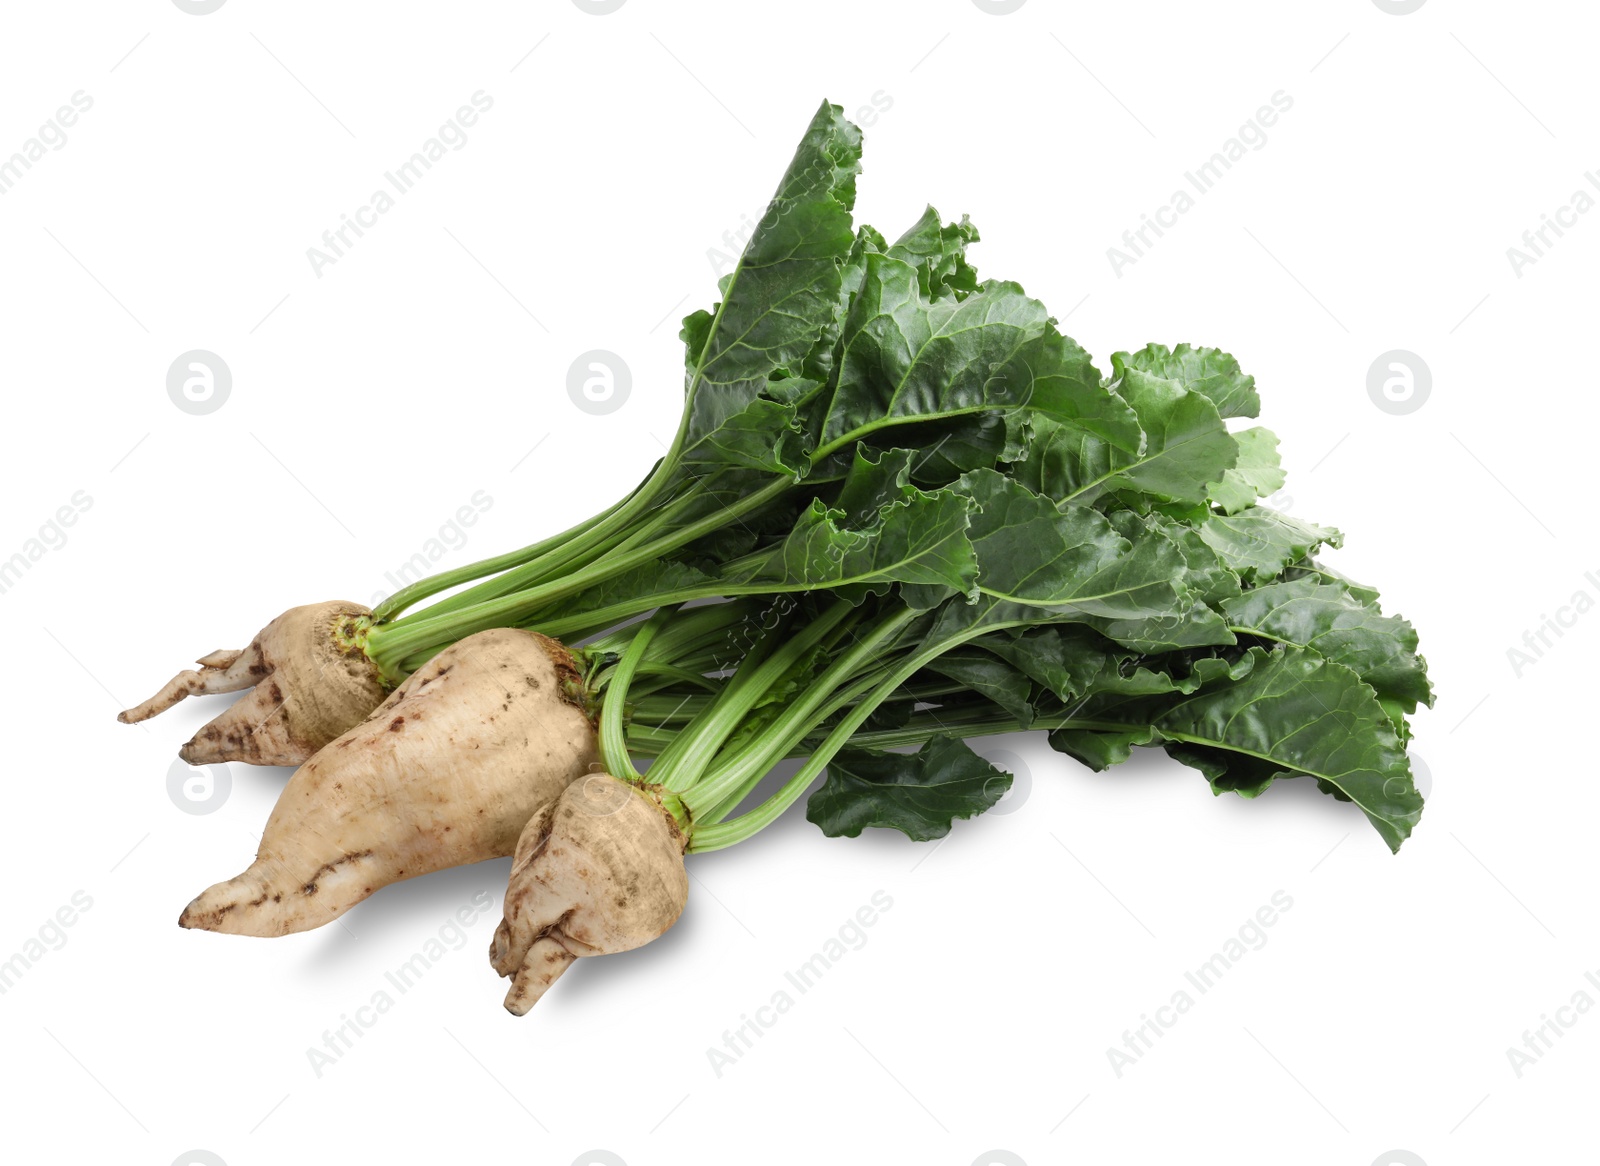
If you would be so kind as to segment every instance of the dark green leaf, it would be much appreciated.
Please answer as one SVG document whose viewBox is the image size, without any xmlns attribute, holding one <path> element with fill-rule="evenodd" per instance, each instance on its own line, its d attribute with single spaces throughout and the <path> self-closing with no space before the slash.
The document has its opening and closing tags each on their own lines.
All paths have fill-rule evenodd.
<svg viewBox="0 0 1600 1166">
<path fill-rule="evenodd" d="M 1410 712 L 1420 703 L 1432 705 L 1432 693 L 1424 662 L 1416 653 L 1418 642 L 1414 629 L 1402 618 L 1383 615 L 1375 603 L 1364 602 L 1342 586 L 1307 578 L 1257 587 L 1224 604 L 1224 613 L 1236 631 L 1285 644 L 1313 648 L 1324 657 L 1351 668 L 1382 697 L 1403 701 Z"/>
<path fill-rule="evenodd" d="M 833 506 L 844 513 L 844 524 L 859 529 L 876 524 L 883 509 L 891 503 L 905 501 L 917 493 L 910 485 L 910 466 L 918 451 L 907 449 L 881 451 L 859 444 L 853 452 L 850 468 L 840 487 Z"/>
<path fill-rule="evenodd" d="M 1310 578 L 1342 587 L 1362 602 L 1375 604 L 1381 599 L 1377 589 L 1354 580 L 1320 564 L 1313 558 L 1308 557 L 1286 567 L 1281 576 L 1282 581 L 1291 581 L 1302 578 Z"/>
<path fill-rule="evenodd" d="M 1033 684 L 1028 674 L 1005 659 L 976 646 L 967 646 L 944 653 L 928 665 L 928 670 L 950 678 L 999 705 L 1017 721 L 1019 728 L 1030 728 L 1033 716 L 1032 696 Z"/>
<path fill-rule="evenodd" d="M 964 294 L 977 289 L 976 271 L 966 260 L 966 246 L 980 238 L 977 230 L 964 215 L 960 222 L 941 226 L 938 212 L 930 204 L 916 224 L 903 234 L 887 252 L 892 257 L 910 264 L 918 270 L 922 295 L 931 300 L 949 293 Z"/>
<path fill-rule="evenodd" d="M 1209 397 L 1185 390 L 1175 381 L 1130 368 L 1112 387 L 1136 416 L 1143 434 L 1143 444 L 1136 453 L 1075 428 L 1065 435 L 1056 427 L 1035 421 L 1035 444 L 1045 442 L 1040 481 L 1044 492 L 1060 501 L 1093 502 L 1106 493 L 1121 490 L 1148 495 L 1159 501 L 1196 505 L 1207 499 L 1209 483 L 1220 479 L 1238 458 L 1237 445 Z"/>
<path fill-rule="evenodd" d="M 1202 683 L 1192 696 L 1094 699 L 1080 711 L 1085 722 L 1118 721 L 1116 728 L 1131 731 L 1147 725 L 1179 748 L 1174 755 L 1189 765 L 1205 761 L 1203 770 L 1216 789 L 1236 789 L 1256 795 L 1274 778 L 1309 775 L 1358 804 L 1392 849 L 1398 849 L 1420 816 L 1422 802 L 1413 785 L 1405 751 L 1375 693 L 1350 668 L 1328 661 L 1312 650 L 1292 647 L 1270 652 L 1255 647 L 1233 664 L 1219 659 L 1201 660 L 1196 668 Z"/>
<path fill-rule="evenodd" d="M 687 463 L 716 462 L 798 476 L 805 468 L 798 412 L 789 386 L 774 388 L 768 383 L 798 368 L 819 348 L 830 349 L 843 305 L 843 267 L 856 241 L 851 218 L 862 143 L 859 130 L 842 117 L 842 109 L 824 103 L 811 123 L 777 191 L 723 287 L 724 299 L 712 313 L 698 312 L 685 319 L 682 334 L 688 350 L 688 386 L 682 459 Z"/>
<path fill-rule="evenodd" d="M 1041 335 L 1022 350 L 1016 363 L 1025 368 L 1032 382 L 1027 401 L 1030 416 L 1087 434 L 1128 455 L 1137 456 L 1144 447 L 1144 436 L 1138 415 L 1128 402 L 1108 388 L 1088 353 L 1074 341 L 1060 333 L 1050 324 Z"/>
<path fill-rule="evenodd" d="M 1188 605 L 1182 588 L 1184 560 L 1172 542 L 1152 534 L 1133 544 L 1119 534 L 1104 515 L 1086 506 L 1059 506 L 995 471 L 976 471 L 962 478 L 959 488 L 979 505 L 969 533 L 980 565 L 978 584 L 983 593 L 1010 603 L 1109 619 L 1140 619 L 1165 616 Z"/>
<path fill-rule="evenodd" d="M 923 295 L 916 267 L 887 255 L 867 255 L 864 282 L 845 319 L 837 384 L 821 437 L 823 447 L 839 447 L 887 426 L 1023 405 L 1031 388 L 1025 375 L 1009 367 L 1023 345 L 1043 331 L 1048 316 L 1044 308 L 1013 283 L 988 282 L 963 298 L 947 297 L 930 301 Z"/>
<path fill-rule="evenodd" d="M 764 384 L 775 371 L 793 363 L 810 351 L 819 333 L 836 317 L 840 301 L 841 267 L 855 240 L 851 217 L 861 153 L 861 132 L 843 117 L 842 108 L 824 103 L 816 114 L 774 196 L 728 280 L 724 299 L 690 364 L 698 385 L 734 385 L 744 381 Z"/>
<path fill-rule="evenodd" d="M 1199 536 L 1247 583 L 1270 580 L 1282 573 L 1288 565 L 1311 554 L 1323 545 L 1339 547 L 1343 537 L 1336 529 L 1315 525 L 1263 507 L 1253 507 L 1233 515 L 1212 515 L 1198 529 Z"/>
<path fill-rule="evenodd" d="M 939 420 L 901 425 L 882 431 L 881 437 L 891 438 L 896 445 L 918 450 L 911 464 L 911 480 L 925 487 L 946 486 L 970 470 L 993 468 L 1008 458 L 1010 436 L 1006 414 L 986 413 L 967 414 Z"/>
<path fill-rule="evenodd" d="M 681 457 L 682 463 L 727 465 L 798 477 L 809 468 L 804 441 L 799 427 L 797 406 L 757 395 L 752 382 L 734 386 L 702 386 L 689 403 L 690 423 Z"/>
<path fill-rule="evenodd" d="M 967 532 L 972 505 L 967 498 L 953 491 L 914 492 L 911 497 L 884 505 L 871 528 L 855 529 L 845 525 L 847 515 L 814 500 L 785 539 L 771 548 L 727 565 L 720 575 L 731 589 L 805 590 L 840 587 L 851 584 L 910 583 L 948 588 L 963 594 L 972 592 L 978 568 Z"/>
<path fill-rule="evenodd" d="M 957 738 L 940 735 L 931 737 L 918 753 L 903 754 L 854 749 L 841 750 L 828 767 L 825 783 L 809 798 L 806 817 L 830 837 L 856 837 L 867 827 L 894 828 L 919 842 L 945 837 L 956 818 L 971 818 L 994 806 L 1010 788 L 1013 776 L 993 766 Z"/>
<path fill-rule="evenodd" d="M 1185 583 L 1198 599 L 1210 604 L 1220 604 L 1240 595 L 1240 579 L 1193 527 L 1155 513 L 1143 520 L 1145 524 L 1174 543 L 1185 561 Z"/>
<path fill-rule="evenodd" d="M 1089 691 L 1095 679 L 1110 665 L 1131 658 L 1134 654 L 1087 627 L 1065 625 L 1032 628 L 1021 634 L 993 633 L 976 642 L 1015 666 L 1062 701 L 1070 701 Z"/>
<path fill-rule="evenodd" d="M 1049 743 L 1053 748 L 1074 758 L 1095 772 L 1099 772 L 1129 759 L 1133 747 L 1150 744 L 1156 735 L 1153 729 L 1146 728 L 1126 731 L 1105 731 L 1061 729 L 1048 733 Z"/>
</svg>

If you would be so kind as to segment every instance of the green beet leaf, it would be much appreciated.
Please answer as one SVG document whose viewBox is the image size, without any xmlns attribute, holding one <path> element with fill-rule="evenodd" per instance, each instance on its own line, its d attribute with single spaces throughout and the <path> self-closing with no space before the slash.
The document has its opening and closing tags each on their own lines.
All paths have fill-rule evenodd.
<svg viewBox="0 0 1600 1166">
<path fill-rule="evenodd" d="M 931 737 L 918 752 L 906 754 L 859 749 L 842 749 L 828 766 L 826 781 L 808 800 L 806 817 L 830 837 L 857 837 L 865 827 L 895 828 L 918 842 L 947 836 L 955 818 L 971 818 L 994 806 L 1011 787 L 1012 775 L 993 766 L 958 738 L 941 735 Z"/>
<path fill-rule="evenodd" d="M 1424 661 L 1417 653 L 1418 637 L 1411 625 L 1399 617 L 1383 615 L 1375 602 L 1364 601 L 1344 587 L 1307 578 L 1256 587 L 1223 604 L 1223 612 L 1236 633 L 1256 636 L 1279 644 L 1313 648 L 1325 658 L 1350 668 L 1382 697 L 1403 702 L 1408 713 L 1419 704 L 1432 705 L 1433 696 Z"/>
<path fill-rule="evenodd" d="M 1244 375 L 1233 357 L 1214 348 L 1197 348 L 1186 343 L 1170 349 L 1163 345 L 1151 344 L 1137 352 L 1113 354 L 1112 362 L 1115 374 L 1120 377 L 1127 369 L 1135 369 L 1177 381 L 1187 389 L 1202 394 L 1213 401 L 1222 417 L 1257 417 L 1261 406 L 1252 376 Z"/>
<path fill-rule="evenodd" d="M 872 526 L 856 530 L 846 525 L 847 515 L 815 499 L 787 536 L 775 546 L 726 565 L 720 575 L 730 593 L 755 589 L 779 591 L 836 588 L 854 584 L 909 583 L 931 586 L 966 594 L 972 592 L 977 574 L 977 561 L 967 533 L 972 507 L 970 500 L 954 491 L 913 492 L 911 497 L 889 503 L 876 512 Z"/>
<path fill-rule="evenodd" d="M 1231 515 L 1252 506 L 1260 499 L 1267 498 L 1282 488 L 1286 479 L 1279 460 L 1277 436 L 1263 427 L 1253 427 L 1234 434 L 1239 450 L 1238 462 L 1210 487 L 1209 502 Z"/>
<path fill-rule="evenodd" d="M 1266 581 L 1277 577 L 1291 564 L 1312 554 L 1323 545 L 1337 547 L 1342 544 L 1342 534 L 1334 528 L 1319 526 L 1264 507 L 1253 507 L 1232 515 L 1212 515 L 1199 526 L 1198 534 L 1244 582 Z"/>
<path fill-rule="evenodd" d="M 1002 657 L 976 644 L 954 649 L 941 655 L 927 666 L 929 671 L 952 679 L 1004 709 L 1017 723 L 1020 729 L 1030 728 L 1033 717 L 1032 699 L 1034 684 L 1028 673 Z"/>
<path fill-rule="evenodd" d="M 683 448 L 688 460 L 717 461 L 786 473 L 803 473 L 798 446 L 798 418 L 791 404 L 772 401 L 767 382 L 776 374 L 799 367 L 836 326 L 842 303 L 843 269 L 857 238 L 851 219 L 860 164 L 861 135 L 836 106 L 824 103 L 813 119 L 777 191 L 732 272 L 724 280 L 724 300 L 711 312 L 697 312 L 685 320 L 682 334 L 689 354 Z"/>
<path fill-rule="evenodd" d="M 930 204 L 918 221 L 891 246 L 885 249 L 891 257 L 910 264 L 918 270 L 920 288 L 927 299 L 935 299 L 947 294 L 963 295 L 975 291 L 978 285 L 976 271 L 965 258 L 967 245 L 980 239 L 977 229 L 965 215 L 960 222 L 941 225 L 938 213 Z"/>
<path fill-rule="evenodd" d="M 1088 433 L 1077 439 L 1066 438 L 1050 426 L 1037 426 L 1037 439 L 1067 448 L 1046 449 L 1038 482 L 1042 491 L 1061 502 L 1093 502 L 1109 492 L 1126 491 L 1168 503 L 1194 507 L 1207 500 L 1209 483 L 1219 479 L 1236 464 L 1239 449 L 1210 398 L 1183 388 L 1178 382 L 1136 369 L 1128 369 L 1111 387 L 1137 418 L 1144 438 L 1137 453 Z"/>
<path fill-rule="evenodd" d="M 1357 803 L 1392 850 L 1398 850 L 1420 816 L 1423 801 L 1414 786 L 1404 748 L 1374 691 L 1352 670 L 1305 648 L 1290 647 L 1275 651 L 1254 648 L 1234 662 L 1210 658 L 1197 662 L 1200 684 L 1192 694 L 1131 698 L 1115 695 L 1091 699 L 1077 713 L 1087 727 L 1130 733 L 1149 726 L 1178 760 L 1202 770 L 1216 791 L 1232 790 L 1254 797 L 1279 777 L 1312 776 L 1320 787 Z"/>
<path fill-rule="evenodd" d="M 1149 533 L 1135 543 L 1124 538 L 1104 515 L 1088 506 L 1061 506 L 994 471 L 976 471 L 964 476 L 958 487 L 978 504 L 969 533 L 979 562 L 979 590 L 999 601 L 1058 613 L 1114 619 L 1160 618 L 1188 608 L 1193 602 L 1183 585 L 1185 562 L 1173 542 Z M 1035 620 L 1046 622 L 1042 611 Z"/>
<path fill-rule="evenodd" d="M 1109 667 L 1113 668 L 1137 654 L 1114 643 L 1087 627 L 1072 625 L 1049 625 L 1029 629 L 1021 633 L 992 633 L 975 642 L 1022 671 L 1036 683 L 1062 701 L 1072 701 L 1091 690 L 1092 683 Z"/>
<path fill-rule="evenodd" d="M 1017 284 L 988 282 L 966 296 L 930 300 L 923 294 L 918 268 L 891 255 L 867 255 L 863 286 L 852 302 L 843 328 L 837 382 L 820 439 L 825 450 L 843 446 L 885 427 L 1024 405 L 1031 389 L 1025 374 L 1002 375 L 1026 343 L 1043 332 L 1049 315 L 1039 302 L 1026 296 Z"/>
</svg>

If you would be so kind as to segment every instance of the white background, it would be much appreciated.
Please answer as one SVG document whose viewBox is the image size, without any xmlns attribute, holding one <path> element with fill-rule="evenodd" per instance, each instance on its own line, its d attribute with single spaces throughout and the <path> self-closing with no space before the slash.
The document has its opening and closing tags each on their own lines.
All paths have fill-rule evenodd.
<svg viewBox="0 0 1600 1166">
<path fill-rule="evenodd" d="M 1587 744 L 1600 615 L 1585 614 L 1519 678 L 1506 652 L 1581 589 L 1595 596 L 1593 282 L 1600 215 L 1585 216 L 1519 278 L 1505 253 L 1598 167 L 1589 6 L 1433 2 L 1396 17 L 1369 2 L 1080 5 L 1035 0 L 997 17 L 964 0 L 631 3 L 598 17 L 561 0 L 532 4 L 229 3 L 207 17 L 143 2 L 9 6 L 0 35 L 0 158 L 19 147 L 80 89 L 94 106 L 0 201 L 6 429 L 0 559 L 20 551 L 78 490 L 93 504 L 0 600 L 8 776 L 0 960 L 20 950 L 78 890 L 93 904 L 0 999 L 5 1158 L 168 1164 L 199 1147 L 231 1166 L 286 1162 L 482 1160 L 646 1163 L 782 1161 L 1447 1164 L 1576 1159 L 1589 1131 L 1600 1016 L 1589 1012 L 1518 1078 L 1506 1055 L 1600 970 L 1592 839 L 1600 798 Z M 859 212 L 894 236 L 930 202 L 981 226 L 980 272 L 1021 281 L 1098 357 L 1154 340 L 1222 345 L 1255 374 L 1291 474 L 1282 505 L 1349 533 L 1334 561 L 1419 625 L 1441 699 L 1415 721 L 1433 792 L 1416 836 L 1393 858 L 1355 809 L 1289 783 L 1254 802 L 1212 797 L 1201 777 L 1157 754 L 1095 777 L 1031 737 L 983 744 L 1022 759 L 1015 801 L 930 848 L 889 836 L 827 841 L 796 811 L 752 845 L 696 859 L 685 918 L 651 949 L 578 965 L 526 1020 L 509 1018 L 485 956 L 508 866 L 503 860 L 383 890 L 336 927 L 269 943 L 177 929 L 190 896 L 243 868 L 287 771 L 231 766 L 232 794 L 213 814 L 182 813 L 165 788 L 174 748 L 222 704 L 196 701 L 140 729 L 112 719 L 196 654 L 245 641 L 285 606 L 336 597 L 367 601 L 478 490 L 493 501 L 447 566 L 530 542 L 609 504 L 659 457 L 681 401 L 677 318 L 715 298 L 710 250 L 760 212 L 817 100 L 871 106 Z M 469 137 L 320 277 L 305 254 L 479 89 L 494 100 Z M 1116 275 L 1105 253 L 1280 89 L 1294 107 L 1145 257 Z M 1106 1055 L 1280 889 L 1294 901 L 1254 949 L 1119 1078 Z M 894 902 L 854 949 L 719 1078 L 707 1055 L 881 889 Z M 336 1063 L 316 1075 L 306 1055 L 482 890 L 496 906 Z M 580 412 L 565 393 L 567 365 L 590 348 L 617 352 L 632 370 L 632 397 L 607 417 Z M 1367 396 L 1368 365 L 1391 348 L 1415 351 L 1432 370 L 1432 395 L 1416 413 L 1389 415 Z M 196 347 L 226 359 L 233 394 L 210 416 L 181 412 L 166 395 L 167 366 Z"/>
</svg>

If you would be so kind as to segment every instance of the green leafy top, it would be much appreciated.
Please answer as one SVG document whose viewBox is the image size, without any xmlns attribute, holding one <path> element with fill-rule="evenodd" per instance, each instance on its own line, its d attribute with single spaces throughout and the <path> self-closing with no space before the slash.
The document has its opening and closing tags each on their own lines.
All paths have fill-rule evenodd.
<svg viewBox="0 0 1600 1166">
<path fill-rule="evenodd" d="M 862 136 L 835 105 L 821 105 L 714 307 L 687 316 L 683 420 L 669 454 L 632 496 L 564 536 L 412 586 L 381 611 L 368 648 L 391 679 L 448 643 L 487 626 L 527 626 L 570 638 L 611 628 L 667 605 L 766 596 L 790 614 L 751 633 L 725 686 L 726 654 L 639 659 L 641 701 L 683 732 L 661 771 L 701 813 L 702 846 L 729 844 L 755 828 L 717 824 L 780 750 L 812 750 L 792 800 L 833 761 L 810 815 L 832 834 L 878 824 L 933 838 L 1003 793 L 994 771 L 946 732 L 1046 727 L 1057 747 L 1099 768 L 1152 745 L 1201 770 L 1215 789 L 1256 797 L 1280 777 L 1303 775 L 1362 808 L 1393 847 L 1408 834 L 1421 807 L 1404 761 L 1410 714 L 1434 698 L 1411 625 L 1380 610 L 1376 594 L 1316 560 L 1342 534 L 1263 504 L 1285 485 L 1276 438 L 1267 428 L 1232 425 L 1261 411 L 1255 382 L 1227 352 L 1184 344 L 1115 352 L 1107 374 L 1016 281 L 980 279 L 968 253 L 980 235 L 968 219 L 946 223 L 931 206 L 896 240 L 853 220 Z M 409 616 L 392 618 L 419 596 L 481 580 Z M 922 746 L 916 754 L 883 753 L 888 744 Z"/>
</svg>

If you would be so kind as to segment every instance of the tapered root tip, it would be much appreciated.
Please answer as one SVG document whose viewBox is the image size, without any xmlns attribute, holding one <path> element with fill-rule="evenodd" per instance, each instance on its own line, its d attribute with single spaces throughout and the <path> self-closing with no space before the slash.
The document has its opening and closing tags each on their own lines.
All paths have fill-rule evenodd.
<svg viewBox="0 0 1600 1166">
<path fill-rule="evenodd" d="M 181 746 L 178 752 L 179 759 L 192 766 L 210 765 L 230 760 L 255 761 L 254 754 L 246 746 L 250 739 L 246 736 L 228 740 L 215 733 L 209 733 L 204 736 L 198 735 Z"/>
<path fill-rule="evenodd" d="M 272 901 L 275 892 L 266 879 L 258 876 L 251 870 L 235 878 L 214 885 L 194 898 L 179 916 L 178 924 L 181 928 L 229 933 L 258 934 L 282 933 L 261 909 Z"/>
<path fill-rule="evenodd" d="M 321 742 L 305 742 L 297 734 L 290 718 L 290 706 L 275 677 L 269 677 L 199 730 L 179 751 L 179 757 L 188 764 L 196 766 L 236 761 L 262 765 L 297 765 L 306 760 Z"/>
<path fill-rule="evenodd" d="M 149 699 L 118 714 L 119 722 L 128 724 L 141 722 L 167 710 L 192 695 L 228 693 L 255 685 L 259 671 L 252 671 L 251 665 L 260 665 L 260 650 L 254 643 L 248 650 L 219 650 L 200 659 L 201 669 L 180 671 Z"/>
<path fill-rule="evenodd" d="M 177 674 L 154 695 L 141 703 L 118 713 L 117 720 L 125 724 L 140 723 L 165 711 L 189 696 L 204 690 L 205 677 L 202 672 L 188 670 Z"/>
<path fill-rule="evenodd" d="M 191 901 L 181 913 L 178 919 L 178 927 L 185 929 L 220 931 L 221 916 L 225 912 L 232 909 L 232 905 L 219 909 L 202 906 L 203 895 Z"/>
<path fill-rule="evenodd" d="M 522 1016 L 532 1009 L 556 980 L 578 958 L 553 938 L 545 935 L 534 942 L 514 976 L 512 985 L 504 1001 L 504 1008 L 513 1015 Z"/>
<path fill-rule="evenodd" d="M 371 850 L 341 853 L 298 854 L 291 860 L 259 857 L 243 874 L 212 886 L 191 901 L 177 920 L 182 928 L 261 937 L 277 937 L 310 930 L 332 921 L 377 889 L 395 879 Z"/>
</svg>

